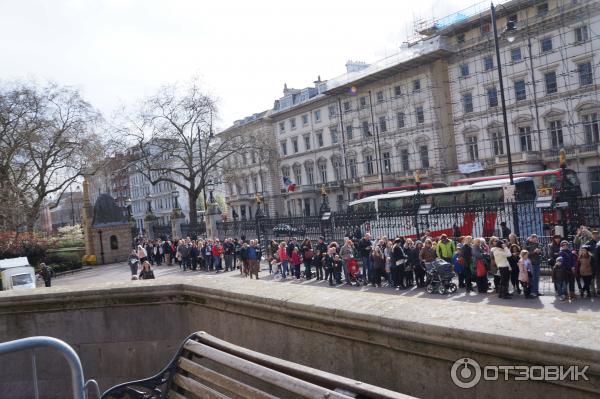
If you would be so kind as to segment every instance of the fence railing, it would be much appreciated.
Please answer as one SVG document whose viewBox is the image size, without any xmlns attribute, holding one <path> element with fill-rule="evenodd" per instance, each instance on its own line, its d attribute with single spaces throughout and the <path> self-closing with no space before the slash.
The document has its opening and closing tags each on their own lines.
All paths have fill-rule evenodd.
<svg viewBox="0 0 600 399">
<path fill-rule="evenodd" d="M 30 351 L 33 375 L 32 386 L 34 393 L 34 398 L 38 399 L 40 397 L 37 374 L 36 357 L 34 350 L 43 347 L 57 350 L 64 358 L 67 362 L 70 370 L 72 391 L 74 399 L 86 399 L 88 396 L 86 391 L 89 385 L 94 389 L 96 399 L 100 397 L 100 391 L 96 380 L 89 380 L 85 383 L 81 362 L 76 352 L 69 345 L 62 341 L 51 337 L 46 337 L 40 336 L 20 339 L 3 343 L 0 343 L 0 356 L 12 353 Z"/>
<path fill-rule="evenodd" d="M 428 212 L 421 214 L 416 206 L 402 209 L 389 209 L 378 212 L 342 212 L 334 213 L 324 218 L 319 215 L 269 218 L 260 218 L 252 220 L 220 222 L 216 224 L 219 238 L 235 237 L 258 238 L 263 246 L 272 239 L 282 240 L 288 237 L 307 238 L 315 242 L 322 235 L 328 241 L 339 241 L 346 237 L 360 237 L 368 231 L 374 237 L 381 236 L 394 237 L 399 235 L 404 237 L 421 238 L 428 229 L 434 237 L 444 233 L 451 237 L 464 236 L 482 237 L 503 236 L 502 221 L 514 233 L 523 239 L 535 233 L 539 236 L 553 236 L 555 226 L 560 225 L 565 226 L 565 236 L 572 235 L 581 224 L 593 228 L 600 226 L 600 196 L 568 200 L 568 206 L 542 208 L 534 201 L 506 203 L 483 203 L 432 207 Z"/>
</svg>

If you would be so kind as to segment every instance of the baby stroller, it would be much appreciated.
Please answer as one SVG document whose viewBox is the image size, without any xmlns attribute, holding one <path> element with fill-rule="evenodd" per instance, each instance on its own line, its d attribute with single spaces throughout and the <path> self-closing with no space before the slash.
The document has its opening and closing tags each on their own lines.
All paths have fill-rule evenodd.
<svg viewBox="0 0 600 399">
<path fill-rule="evenodd" d="M 347 263 L 348 271 L 348 275 L 350 279 L 351 284 L 356 283 L 356 286 L 361 286 L 364 282 L 364 280 L 359 263 L 356 258 L 351 258 Z"/>
<path fill-rule="evenodd" d="M 455 275 L 451 264 L 441 259 L 434 260 L 436 261 L 426 263 L 426 289 L 429 294 L 436 292 L 442 294 L 457 292 L 457 285 L 451 281 Z"/>
</svg>

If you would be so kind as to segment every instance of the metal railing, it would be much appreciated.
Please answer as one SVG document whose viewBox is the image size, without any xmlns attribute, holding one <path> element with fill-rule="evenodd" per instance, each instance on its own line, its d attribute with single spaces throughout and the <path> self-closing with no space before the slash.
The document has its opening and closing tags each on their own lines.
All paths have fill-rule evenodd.
<svg viewBox="0 0 600 399">
<path fill-rule="evenodd" d="M 37 337 L 30 337 L 2 343 L 0 343 L 0 356 L 13 353 L 30 351 L 33 374 L 33 382 L 34 398 L 39 399 L 39 393 L 35 349 L 42 348 L 48 348 L 56 350 L 62 355 L 69 365 L 71 377 L 71 383 L 74 399 L 88 399 L 87 390 L 90 386 L 93 388 L 97 398 L 100 398 L 100 391 L 97 382 L 93 380 L 84 381 L 83 369 L 79 358 L 73 348 L 63 341 L 50 337 L 39 336 Z"/>
</svg>

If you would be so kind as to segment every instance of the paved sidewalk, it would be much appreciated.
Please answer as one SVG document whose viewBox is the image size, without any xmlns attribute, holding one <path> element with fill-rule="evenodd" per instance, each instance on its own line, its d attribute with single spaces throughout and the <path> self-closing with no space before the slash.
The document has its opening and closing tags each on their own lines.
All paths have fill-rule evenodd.
<svg viewBox="0 0 600 399">
<path fill-rule="evenodd" d="M 286 285 L 314 287 L 321 289 L 324 294 L 334 291 L 341 291 L 350 293 L 354 296 L 358 293 L 362 295 L 381 294 L 392 297 L 401 297 L 425 299 L 432 301 L 440 301 L 459 302 L 475 304 L 490 304 L 507 307 L 538 309 L 560 312 L 578 313 L 597 312 L 600 320 L 600 297 L 582 299 L 578 298 L 570 302 L 561 302 L 552 292 L 548 292 L 543 296 L 533 299 L 526 299 L 521 295 L 516 295 L 510 300 L 499 299 L 494 293 L 482 294 L 474 293 L 466 294 L 463 288 L 456 293 L 444 295 L 427 293 L 424 288 L 414 287 L 408 290 L 396 290 L 385 286 L 380 288 L 368 286 L 355 287 L 343 284 L 336 287 L 330 287 L 327 281 L 305 280 L 296 280 L 289 277 L 283 281 L 269 274 L 267 265 L 264 261 L 261 265 L 260 279 L 267 283 L 279 286 Z M 96 266 L 93 269 L 66 276 L 58 277 L 52 281 L 52 285 L 58 287 L 75 287 L 105 282 L 109 283 L 124 282 L 130 281 L 130 272 L 126 263 L 113 264 Z M 197 277 L 206 277 L 228 279 L 251 279 L 242 277 L 239 271 L 215 273 L 216 272 L 188 271 L 184 272 L 179 266 L 154 266 L 153 270 L 158 281 L 166 277 L 170 280 L 179 280 L 186 282 Z M 548 285 L 552 282 L 548 281 L 543 284 Z"/>
</svg>

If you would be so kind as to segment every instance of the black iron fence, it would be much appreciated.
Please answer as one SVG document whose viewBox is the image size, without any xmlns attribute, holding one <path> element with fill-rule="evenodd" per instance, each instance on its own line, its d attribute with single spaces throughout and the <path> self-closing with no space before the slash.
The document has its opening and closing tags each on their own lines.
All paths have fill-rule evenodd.
<svg viewBox="0 0 600 399">
<path fill-rule="evenodd" d="M 534 233 L 540 236 L 553 236 L 556 226 L 564 226 L 565 236 L 574 235 L 577 228 L 582 224 L 595 229 L 600 226 L 600 196 L 584 198 L 577 198 L 561 204 L 544 207 L 534 201 L 507 203 L 483 203 L 457 206 L 453 205 L 425 209 L 417 207 L 411 208 L 384 210 L 377 212 L 341 212 L 323 216 L 306 216 L 266 218 L 251 220 L 220 222 L 216 224 L 219 238 L 233 237 L 258 238 L 263 246 L 272 239 L 281 240 L 294 236 L 300 239 L 308 238 L 315 241 L 322 235 L 328 241 L 341 241 L 345 237 L 360 237 L 368 231 L 374 237 L 382 236 L 393 237 L 398 235 L 406 237 L 420 238 L 428 229 L 433 237 L 444 233 L 451 237 L 466 236 L 480 237 L 503 236 L 502 227 L 504 221 L 507 228 L 523 239 Z"/>
</svg>

